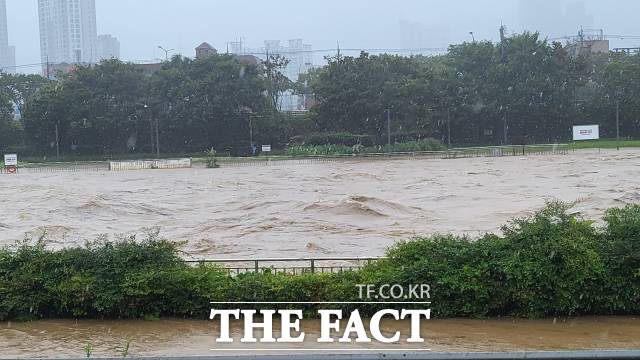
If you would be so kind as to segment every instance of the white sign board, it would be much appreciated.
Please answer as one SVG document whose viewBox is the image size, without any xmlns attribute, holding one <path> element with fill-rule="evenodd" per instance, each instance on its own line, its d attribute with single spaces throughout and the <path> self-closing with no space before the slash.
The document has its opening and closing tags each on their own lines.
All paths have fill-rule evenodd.
<svg viewBox="0 0 640 360">
<path fill-rule="evenodd" d="M 573 126 L 573 141 L 592 140 L 596 140 L 600 139 L 599 132 L 599 125 L 591 125 L 587 126 Z"/>
<path fill-rule="evenodd" d="M 4 157 L 4 162 L 5 166 L 16 166 L 18 165 L 18 161 L 17 154 L 5 154 Z"/>
<path fill-rule="evenodd" d="M 262 152 L 271 152 L 272 148 L 271 150 L 271 145 L 262 145 Z"/>
</svg>

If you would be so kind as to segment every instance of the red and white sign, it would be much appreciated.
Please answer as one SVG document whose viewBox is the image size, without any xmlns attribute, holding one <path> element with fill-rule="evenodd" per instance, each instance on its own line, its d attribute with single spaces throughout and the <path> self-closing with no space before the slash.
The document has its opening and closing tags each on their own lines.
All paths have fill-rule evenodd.
<svg viewBox="0 0 640 360">
<path fill-rule="evenodd" d="M 18 163 L 17 154 L 5 154 L 4 157 L 4 165 L 6 173 L 10 174 L 14 174 L 17 173 L 17 167 Z"/>
<path fill-rule="evenodd" d="M 4 165 L 7 166 L 16 166 L 18 165 L 18 161 L 17 154 L 5 154 L 4 157 Z"/>
<path fill-rule="evenodd" d="M 590 125 L 586 126 L 573 126 L 573 140 L 576 141 L 592 140 L 596 140 L 600 139 L 599 132 L 599 125 Z"/>
</svg>

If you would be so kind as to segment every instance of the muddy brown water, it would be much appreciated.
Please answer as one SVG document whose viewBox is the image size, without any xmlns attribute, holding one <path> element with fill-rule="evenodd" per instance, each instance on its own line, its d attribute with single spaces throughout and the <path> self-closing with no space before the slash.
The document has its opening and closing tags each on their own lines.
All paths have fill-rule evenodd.
<svg viewBox="0 0 640 360">
<path fill-rule="evenodd" d="M 0 245 L 9 244 L 26 236 L 37 237 L 45 233 L 53 248 L 82 244 L 103 234 L 113 238 L 120 234 L 141 236 L 145 228 L 159 228 L 163 235 L 173 240 L 186 241 L 185 250 L 190 256 L 216 258 L 319 256 L 377 256 L 396 241 L 433 232 L 481 233 L 496 230 L 509 219 L 530 214 L 552 199 L 575 202 L 574 210 L 591 218 L 599 217 L 606 208 L 640 202 L 640 150 L 584 151 L 564 156 L 444 160 L 402 160 L 369 162 L 347 161 L 329 164 L 238 168 L 211 170 L 202 169 L 108 173 L 25 174 L 0 177 Z M 28 323 L 5 323 L 0 326 L 0 357 L 84 357 L 85 344 L 92 344 L 93 356 L 119 356 L 127 339 L 131 340 L 130 355 L 214 355 L 215 325 L 206 321 L 163 320 L 154 322 L 132 321 L 48 321 Z M 591 317 L 566 320 L 437 320 L 424 323 L 428 346 L 435 351 L 502 351 L 600 349 L 640 349 L 640 319 L 631 317 Z M 318 331 L 318 323 L 308 322 L 303 327 L 311 334 Z M 302 348 L 313 346 L 306 343 L 296 346 Z"/>
<path fill-rule="evenodd" d="M 154 322 L 136 321 L 45 321 L 26 323 L 5 323 L 0 328 L 0 357 L 85 357 L 85 344 L 91 344 L 93 357 L 121 356 L 123 347 L 130 340 L 129 355 L 138 356 L 229 355 L 229 352 L 213 351 L 217 330 L 215 323 L 208 321 L 163 320 Z M 423 323 L 422 335 L 427 340 L 422 346 L 437 351 L 449 352 L 567 350 L 640 349 L 640 318 L 630 317 L 586 317 L 564 320 L 517 320 L 513 319 L 483 320 L 456 319 L 427 321 Z M 314 339 L 318 337 L 319 327 L 318 322 L 310 320 L 303 323 L 302 328 L 307 334 L 307 342 L 290 347 L 297 349 L 312 348 L 331 348 L 332 345 L 318 346 Z M 406 335 L 410 325 L 404 322 L 391 327 L 389 323 L 383 325 L 383 330 L 399 329 Z M 232 326 L 233 338 L 240 337 L 242 329 L 238 323 Z M 246 348 L 232 354 L 248 354 L 251 348 L 244 344 Z M 383 348 L 407 348 L 406 343 Z M 366 346 L 380 348 L 379 343 Z"/>
<path fill-rule="evenodd" d="M 0 245 L 45 234 L 52 248 L 83 244 L 104 234 L 114 239 L 119 234 L 143 236 L 145 229 L 158 228 L 163 236 L 173 240 L 186 242 L 185 251 L 195 258 L 239 258 L 381 256 L 395 241 L 438 232 L 479 234 L 497 230 L 510 219 L 527 215 L 543 206 L 546 200 L 558 199 L 575 203 L 574 210 L 591 218 L 599 218 L 606 208 L 640 202 L 640 149 L 620 150 L 582 151 L 563 156 L 545 156 L 438 160 L 346 161 L 311 165 L 280 164 L 266 167 L 208 169 L 154 170 L 122 172 L 0 175 Z"/>
</svg>

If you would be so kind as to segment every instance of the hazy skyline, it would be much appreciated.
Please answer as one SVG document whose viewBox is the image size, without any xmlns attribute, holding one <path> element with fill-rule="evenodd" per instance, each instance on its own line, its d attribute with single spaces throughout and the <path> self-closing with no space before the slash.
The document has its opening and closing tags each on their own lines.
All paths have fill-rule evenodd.
<svg viewBox="0 0 640 360">
<path fill-rule="evenodd" d="M 205 40 L 224 53 L 227 43 L 242 37 L 250 48 L 260 47 L 264 40 L 302 38 L 316 49 L 334 49 L 339 41 L 342 48 L 446 48 L 449 44 L 470 40 L 472 31 L 477 40 L 497 40 L 499 24 L 504 23 L 512 33 L 526 29 L 539 32 L 551 38 L 576 34 L 581 25 L 587 28 L 603 28 L 606 34 L 633 36 L 640 33 L 633 14 L 640 10 L 640 2 L 633 0 L 604 1 L 600 0 L 564 1 L 542 0 L 478 0 L 472 1 L 452 0 L 448 1 L 416 0 L 327 0 L 321 3 L 285 0 L 275 2 L 253 1 L 241 3 L 228 0 L 137 0 L 96 0 L 98 34 L 112 34 L 121 41 L 121 59 L 134 61 L 155 59 L 165 57 L 157 46 L 162 45 L 186 56 L 193 56 L 194 48 Z M 16 60 L 17 65 L 40 63 L 40 56 L 37 0 L 7 0 L 9 42 L 17 47 Z M 640 46 L 640 40 L 615 40 L 613 46 Z M 18 71 L 36 72 L 40 69 L 22 68 Z"/>
</svg>

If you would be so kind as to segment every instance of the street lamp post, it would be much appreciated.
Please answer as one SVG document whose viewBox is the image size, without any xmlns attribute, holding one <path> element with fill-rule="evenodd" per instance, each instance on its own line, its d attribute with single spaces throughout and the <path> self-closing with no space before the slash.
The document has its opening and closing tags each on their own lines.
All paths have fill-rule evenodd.
<svg viewBox="0 0 640 360">
<path fill-rule="evenodd" d="M 504 139 L 503 141 L 503 145 L 507 145 L 508 141 L 508 118 L 507 120 L 508 112 L 508 107 L 505 107 L 505 110 L 503 118 L 504 118 L 503 131 Z"/>
<path fill-rule="evenodd" d="M 59 121 L 56 121 L 55 129 L 56 143 L 56 160 L 59 161 L 60 154 L 59 147 Z"/>
<path fill-rule="evenodd" d="M 620 101 L 616 99 L 616 139 L 617 149 L 619 152 L 620 148 Z"/>
<path fill-rule="evenodd" d="M 250 113 L 249 116 L 249 121 L 250 139 L 250 144 L 252 152 L 253 153 L 254 142 L 253 137 L 253 126 L 252 117 Z"/>
<path fill-rule="evenodd" d="M 451 122 L 450 109 L 451 108 L 447 107 L 447 123 L 448 141 L 448 147 L 451 148 Z"/>
<path fill-rule="evenodd" d="M 513 90 L 513 86 L 509 86 L 507 89 L 508 96 L 507 103 L 505 106 L 504 111 L 504 129 L 503 127 L 504 135 L 504 145 L 507 145 L 509 141 L 509 133 L 508 116 L 510 108 L 511 101 L 511 97 Z"/>
<path fill-rule="evenodd" d="M 167 49 L 160 45 L 159 44 L 158 48 L 165 52 L 165 60 L 168 61 L 169 61 L 169 52 L 176 50 L 174 49 Z"/>
<path fill-rule="evenodd" d="M 159 160 L 160 156 L 160 151 L 159 132 L 159 120 L 160 119 L 156 118 L 156 151 L 157 157 Z"/>
<path fill-rule="evenodd" d="M 388 144 L 388 152 L 391 152 L 391 118 L 390 113 L 391 109 L 387 109 L 387 126 Z"/>
</svg>

